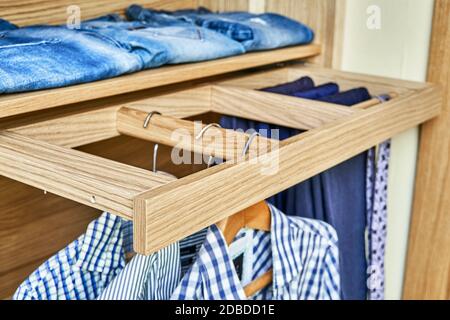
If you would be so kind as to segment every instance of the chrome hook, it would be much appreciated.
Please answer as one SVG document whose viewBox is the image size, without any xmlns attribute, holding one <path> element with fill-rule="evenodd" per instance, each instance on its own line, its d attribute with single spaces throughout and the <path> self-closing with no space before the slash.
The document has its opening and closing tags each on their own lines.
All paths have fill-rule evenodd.
<svg viewBox="0 0 450 320">
<path fill-rule="evenodd" d="M 152 117 L 156 114 L 159 115 L 163 115 L 159 112 L 157 111 L 153 111 L 149 113 L 146 117 L 144 121 L 143 127 L 145 130 L 148 126 Z"/>
<path fill-rule="evenodd" d="M 152 168 L 153 173 L 157 173 L 157 157 L 159 146 L 159 144 L 155 144 L 153 152 L 153 170 Z"/>
<path fill-rule="evenodd" d="M 213 124 L 210 124 L 204 127 L 200 132 L 195 138 L 197 140 L 201 139 L 206 132 L 208 130 L 213 127 L 215 127 L 221 129 L 222 127 L 221 125 L 216 123 L 211 123 Z"/>
<path fill-rule="evenodd" d="M 261 134 L 257 132 L 255 132 L 251 134 L 245 145 L 242 153 L 242 157 L 244 157 L 246 156 L 253 141 L 257 136 L 261 136 Z"/>
<path fill-rule="evenodd" d="M 221 129 L 222 127 L 221 125 L 216 123 L 212 123 L 204 127 L 201 131 L 195 138 L 197 140 L 201 139 L 206 132 L 208 130 L 213 127 L 215 127 Z M 214 161 L 214 157 L 212 156 L 210 156 L 207 163 L 207 168 L 210 168 Z"/>
</svg>

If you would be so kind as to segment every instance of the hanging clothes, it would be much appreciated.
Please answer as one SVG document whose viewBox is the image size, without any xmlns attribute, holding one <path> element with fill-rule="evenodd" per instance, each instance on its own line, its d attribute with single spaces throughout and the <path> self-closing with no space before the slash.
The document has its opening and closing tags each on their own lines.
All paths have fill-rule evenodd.
<svg viewBox="0 0 450 320">
<path fill-rule="evenodd" d="M 100 300 L 169 300 L 180 280 L 180 253 L 178 243 L 175 243 L 149 256 L 136 255 L 126 266 L 111 282 L 97 299 Z"/>
<path fill-rule="evenodd" d="M 338 240 L 334 229 L 326 223 L 295 217 L 288 217 L 273 206 L 269 205 L 271 213 L 271 232 L 267 233 L 260 231 L 248 230 L 244 232 L 252 232 L 252 238 L 250 250 L 252 257 L 250 263 L 243 264 L 243 269 L 250 268 L 251 280 L 255 280 L 271 268 L 273 269 L 273 285 L 262 290 L 251 298 L 257 300 L 263 299 L 280 300 L 322 300 L 339 299 L 340 295 L 339 257 L 337 244 Z M 229 249 L 222 233 L 214 224 L 209 230 L 205 241 L 194 264 L 184 277 L 172 296 L 172 300 L 246 300 L 247 298 L 230 254 Z M 247 269 L 242 273 L 250 273 Z"/>
<path fill-rule="evenodd" d="M 365 300 L 367 296 L 367 266 L 365 242 L 366 218 L 366 171 L 367 153 L 365 152 L 295 186 L 268 199 L 268 201 L 287 214 L 307 218 L 316 219 L 327 222 L 336 229 L 339 239 L 340 266 L 342 298 L 352 300 Z M 268 130 L 270 139 L 270 129 L 279 129 L 279 139 L 283 140 L 300 133 L 298 130 L 263 124 L 232 117 L 222 117 L 220 124 L 226 129 L 253 129 L 257 130 L 264 129 Z M 372 99 L 366 88 L 357 88 L 343 92 L 336 92 L 329 96 L 319 98 L 318 100 L 342 105 L 349 106 Z M 332 84 L 327 84 L 324 89 L 334 88 Z M 283 86 L 277 86 L 277 90 L 283 91 Z M 312 89 L 317 95 L 317 87 Z"/>
<path fill-rule="evenodd" d="M 366 183 L 367 187 L 366 200 L 367 198 L 367 218 L 368 240 L 368 267 L 367 271 L 368 295 L 368 300 L 384 300 L 385 286 L 385 254 L 387 238 L 387 213 L 389 166 L 391 146 L 391 141 L 389 140 L 378 146 L 377 150 L 374 148 L 370 150 L 368 154 Z M 384 102 L 390 100 L 386 95 L 377 97 Z"/>
<path fill-rule="evenodd" d="M 114 215 L 105 212 L 100 218 L 90 223 L 85 234 L 80 237 L 47 261 L 34 272 L 20 285 L 13 297 L 14 300 L 92 300 L 96 299 L 107 300 L 158 300 L 169 299 L 180 279 L 179 248 L 178 243 L 173 244 L 168 247 L 149 256 L 136 255 L 127 266 L 125 253 L 132 252 L 133 227 L 131 221 L 126 221 Z"/>
<path fill-rule="evenodd" d="M 104 213 L 100 218 L 90 223 L 85 234 L 81 236 L 48 260 L 29 276 L 19 287 L 13 297 L 14 300 L 91 300 L 96 299 L 125 266 L 125 252 L 132 250 L 132 224 L 108 213 Z"/>
</svg>

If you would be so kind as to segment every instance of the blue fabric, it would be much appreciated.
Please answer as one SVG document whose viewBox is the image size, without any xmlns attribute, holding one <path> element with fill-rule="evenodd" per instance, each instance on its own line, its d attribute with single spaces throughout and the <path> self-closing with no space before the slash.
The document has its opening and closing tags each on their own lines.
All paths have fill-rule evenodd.
<svg viewBox="0 0 450 320">
<path fill-rule="evenodd" d="M 288 83 L 262 89 L 262 91 L 273 93 L 288 95 L 298 92 L 309 90 L 310 90 L 314 88 L 314 81 L 309 77 L 303 77 Z"/>
<path fill-rule="evenodd" d="M 196 10 L 184 10 L 172 12 L 162 12 L 149 9 L 145 9 L 136 5 L 132 5 L 127 11 L 127 16 L 132 20 L 144 21 L 149 23 L 158 25 L 171 24 L 182 24 L 191 23 L 215 31 L 243 44 L 247 51 L 265 50 L 295 45 L 306 44 L 312 42 L 314 35 L 313 31 L 308 27 L 301 23 L 280 15 L 271 13 L 259 14 L 260 15 L 243 12 L 236 12 L 214 13 L 208 11 L 204 9 Z"/>
<path fill-rule="evenodd" d="M 336 300 L 340 298 L 339 261 L 337 244 L 338 240 L 334 229 L 326 223 L 302 218 L 286 216 L 273 206 L 269 206 L 271 213 L 271 232 L 267 233 L 254 230 L 246 230 L 251 236 L 252 259 L 249 264 L 245 264 L 243 268 L 252 268 L 246 271 L 252 275 L 251 279 L 256 279 L 270 269 L 273 270 L 273 284 L 249 299 L 262 300 Z M 172 300 L 247 300 L 246 296 L 232 260 L 229 249 L 223 235 L 216 225 L 212 225 L 209 230 L 207 237 L 194 264 L 184 277 L 172 296 Z"/>
<path fill-rule="evenodd" d="M 100 218 L 90 223 L 85 234 L 80 237 L 48 260 L 29 276 L 19 287 L 13 297 L 14 300 L 89 300 L 96 299 L 125 266 L 125 253 L 131 251 L 132 245 L 132 223 L 123 220 L 116 216 L 104 213 Z"/>
<path fill-rule="evenodd" d="M 371 96 L 366 88 L 358 88 L 350 90 L 344 92 L 333 94 L 329 96 L 320 98 L 318 100 L 325 102 L 337 104 L 347 106 L 351 106 L 371 99 Z"/>
<path fill-rule="evenodd" d="M 0 94 L 35 90 L 58 87 L 93 81 L 117 76 L 125 73 L 137 71 L 142 68 L 142 62 L 139 55 L 135 54 L 132 47 L 123 44 L 107 36 L 88 30 L 71 30 L 65 27 L 51 26 L 35 26 L 0 32 Z M 160 65 L 159 52 L 157 50 L 148 53 L 148 64 Z"/>
<path fill-rule="evenodd" d="M 139 21 L 127 22 L 111 14 L 110 16 L 102 17 L 82 23 L 82 27 L 86 29 L 93 29 L 97 32 L 134 47 L 143 48 L 143 61 L 148 56 L 148 52 L 161 51 L 162 55 L 161 64 L 176 64 L 190 62 L 196 62 L 238 55 L 245 53 L 245 49 L 241 44 L 213 31 L 193 25 L 188 24 L 182 25 L 176 24 L 158 27 L 152 27 L 145 23 Z M 144 68 L 150 68 L 156 66 L 152 63 L 145 64 Z"/>
<path fill-rule="evenodd" d="M 365 193 L 366 165 L 367 153 L 363 153 L 302 183 L 272 197 L 268 201 L 287 214 L 322 220 L 332 225 L 338 233 L 339 242 L 342 297 L 346 299 L 366 299 L 367 290 L 366 283 L 366 273 L 367 265 L 365 251 L 365 241 L 364 234 L 366 226 L 366 197 Z M 220 124 L 225 128 L 247 130 L 252 128 L 257 130 L 261 128 L 280 129 L 279 139 L 283 140 L 301 132 L 297 130 L 258 123 L 241 119 L 222 117 Z M 348 106 L 371 99 L 366 88 L 359 88 L 318 99 L 327 102 Z"/>
<path fill-rule="evenodd" d="M 316 100 L 332 95 L 339 93 L 339 86 L 335 83 L 328 83 L 321 85 L 314 88 L 310 90 L 297 92 L 296 92 L 291 95 L 300 98 Z"/>
<path fill-rule="evenodd" d="M 178 242 L 171 245 L 149 256 L 136 255 L 116 277 L 111 282 L 105 289 L 97 299 L 100 300 L 168 300 L 171 296 L 178 285 L 180 280 L 180 254 Z"/>
<path fill-rule="evenodd" d="M 0 18 L 0 31 L 11 30 L 17 29 L 17 26 L 13 24 L 6 20 Z"/>
</svg>

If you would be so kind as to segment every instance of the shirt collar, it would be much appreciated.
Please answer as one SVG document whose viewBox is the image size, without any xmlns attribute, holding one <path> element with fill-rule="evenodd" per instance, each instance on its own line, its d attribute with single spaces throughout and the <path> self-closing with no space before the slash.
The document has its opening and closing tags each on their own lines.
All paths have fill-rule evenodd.
<svg viewBox="0 0 450 320">
<path fill-rule="evenodd" d="M 84 236 L 80 239 L 81 241 L 78 257 L 73 268 L 91 272 L 107 273 L 117 268 L 123 268 L 125 265 L 125 250 L 129 245 L 132 240 L 132 234 L 128 231 L 130 223 L 114 215 L 107 213 L 103 213 L 100 218 L 90 223 Z"/>
<path fill-rule="evenodd" d="M 273 272 L 273 285 L 274 289 L 283 288 L 295 278 L 302 270 L 302 253 L 301 243 L 309 236 L 317 235 L 316 231 L 307 222 L 304 226 L 299 219 L 287 216 L 273 206 L 269 205 L 272 219 L 271 228 L 271 241 Z M 205 241 L 200 251 L 196 262 L 201 274 L 199 281 L 204 281 L 209 287 L 220 288 L 219 290 L 206 290 L 208 294 L 213 296 L 204 298 L 217 299 L 247 299 L 240 281 L 236 273 L 235 268 L 230 256 L 227 244 L 222 233 L 217 226 L 213 225 L 210 228 Z"/>
</svg>

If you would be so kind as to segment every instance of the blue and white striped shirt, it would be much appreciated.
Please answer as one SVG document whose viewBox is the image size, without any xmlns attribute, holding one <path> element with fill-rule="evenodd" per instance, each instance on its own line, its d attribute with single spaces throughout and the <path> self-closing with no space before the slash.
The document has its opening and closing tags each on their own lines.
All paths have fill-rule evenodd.
<svg viewBox="0 0 450 320">
<path fill-rule="evenodd" d="M 101 300 L 168 300 L 179 283 L 181 270 L 180 265 L 179 244 L 175 243 L 149 256 L 137 255 L 129 262 L 123 271 L 111 282 L 98 299 Z"/>
<path fill-rule="evenodd" d="M 16 300 L 89 300 L 97 298 L 112 280 L 125 266 L 125 249 L 132 249 L 132 225 L 113 215 L 104 213 L 100 218 L 90 223 L 85 234 L 81 236 L 48 260 L 30 275 L 20 286 L 12 298 Z"/>
<path fill-rule="evenodd" d="M 148 257 L 136 255 L 126 267 L 126 258 L 125 253 L 132 252 L 133 227 L 131 221 L 126 221 L 114 215 L 105 212 L 100 218 L 90 223 L 85 234 L 80 237 L 48 260 L 29 276 L 20 286 L 12 298 L 16 300 L 79 300 L 110 299 L 168 299 L 179 282 L 179 253 L 178 244 L 174 244 Z"/>
<path fill-rule="evenodd" d="M 272 225 L 270 233 L 252 230 L 244 230 L 253 233 L 252 250 L 251 254 L 253 263 L 249 264 L 244 264 L 243 268 L 251 268 L 251 279 L 255 280 L 271 268 L 273 269 L 273 282 L 271 286 L 262 290 L 250 299 L 293 300 L 321 300 L 340 299 L 340 282 L 338 257 L 337 236 L 335 230 L 330 226 L 323 222 L 295 217 L 288 217 L 271 205 Z M 216 226 L 211 226 L 205 241 L 194 264 L 184 277 L 172 296 L 173 300 L 247 300 L 241 281 L 238 276 L 227 245 L 221 232 Z M 238 238 L 242 237 L 241 233 Z"/>
</svg>

